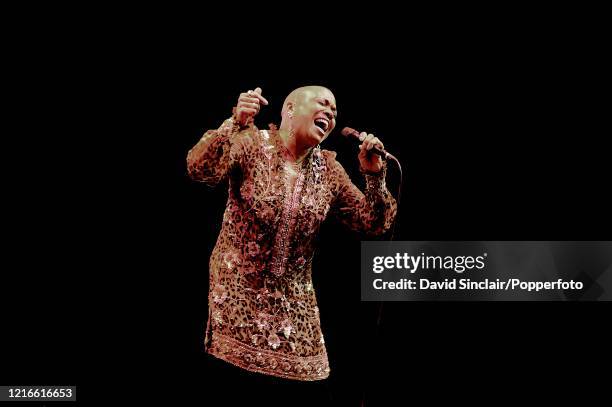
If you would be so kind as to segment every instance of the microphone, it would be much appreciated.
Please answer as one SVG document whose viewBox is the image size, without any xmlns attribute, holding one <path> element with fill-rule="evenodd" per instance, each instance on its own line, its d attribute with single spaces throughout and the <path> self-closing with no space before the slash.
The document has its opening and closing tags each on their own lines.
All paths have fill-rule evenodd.
<svg viewBox="0 0 612 407">
<path fill-rule="evenodd" d="M 348 138 L 352 138 L 360 142 L 364 142 L 365 137 L 359 134 L 361 133 L 354 129 L 349 127 L 345 127 L 341 132 L 342 135 Z M 370 151 L 386 159 L 390 158 L 396 161 L 398 160 L 396 158 L 385 150 L 378 147 L 374 146 Z"/>
</svg>

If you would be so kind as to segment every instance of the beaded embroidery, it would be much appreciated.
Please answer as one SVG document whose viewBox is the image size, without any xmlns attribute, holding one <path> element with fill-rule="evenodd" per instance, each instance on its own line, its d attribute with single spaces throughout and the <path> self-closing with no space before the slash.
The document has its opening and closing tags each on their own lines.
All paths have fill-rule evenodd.
<svg viewBox="0 0 612 407">
<path fill-rule="evenodd" d="M 206 350 L 214 356 L 250 371 L 297 380 L 320 380 L 329 376 L 329 367 L 315 294 L 312 283 L 311 269 L 315 238 L 321 224 L 327 216 L 333 215 L 352 230 L 377 235 L 389 229 L 396 213 L 396 204 L 384 183 L 386 167 L 377 175 L 366 174 L 365 195 L 352 183 L 343 168 L 335 159 L 335 153 L 314 148 L 298 167 L 294 182 L 287 169 L 286 150 L 275 126 L 271 125 L 269 131 L 260 131 L 253 126 L 243 131 L 229 118 L 219 129 L 207 131 L 199 142 L 188 152 L 187 169 L 192 178 L 212 186 L 228 181 L 228 198 L 220 234 L 209 261 L 209 314 L 205 343 Z"/>
</svg>

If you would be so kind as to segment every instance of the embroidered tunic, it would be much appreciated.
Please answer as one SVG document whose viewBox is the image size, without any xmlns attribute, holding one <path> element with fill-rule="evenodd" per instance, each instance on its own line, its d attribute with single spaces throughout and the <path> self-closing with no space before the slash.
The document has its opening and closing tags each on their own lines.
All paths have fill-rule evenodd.
<svg viewBox="0 0 612 407">
<path fill-rule="evenodd" d="M 268 131 L 260 131 L 254 127 L 241 131 L 233 119 L 227 119 L 219 129 L 207 131 L 199 142 L 188 152 L 187 161 L 189 176 L 212 186 L 229 180 L 229 193 L 221 230 L 209 262 L 209 311 L 205 348 L 210 354 L 247 370 L 290 379 L 311 381 L 327 378 L 330 371 L 311 274 L 311 267 L 315 238 L 321 222 L 332 213 L 351 229 L 373 235 L 383 234 L 391 225 L 396 213 L 396 202 L 385 186 L 386 166 L 377 174 L 364 174 L 366 181 L 365 195 L 352 183 L 342 166 L 336 161 L 334 152 L 314 148 L 300 164 L 290 163 L 289 154 L 273 124 Z"/>
</svg>

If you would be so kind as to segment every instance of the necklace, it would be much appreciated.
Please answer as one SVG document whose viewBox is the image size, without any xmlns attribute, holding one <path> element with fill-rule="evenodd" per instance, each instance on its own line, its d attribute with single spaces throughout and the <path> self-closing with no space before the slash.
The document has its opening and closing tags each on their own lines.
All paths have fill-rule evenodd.
<svg viewBox="0 0 612 407">
<path fill-rule="evenodd" d="M 306 159 L 311 158 L 313 149 L 311 148 L 303 155 L 301 159 L 297 159 L 293 153 L 287 146 L 284 142 L 280 132 L 276 126 L 270 123 L 270 132 L 273 138 L 275 143 L 281 152 L 286 163 L 290 165 L 296 172 L 300 167 L 304 167 L 305 163 L 310 162 Z M 286 164 L 284 168 L 289 168 Z M 291 138 L 295 136 L 290 135 Z"/>
</svg>

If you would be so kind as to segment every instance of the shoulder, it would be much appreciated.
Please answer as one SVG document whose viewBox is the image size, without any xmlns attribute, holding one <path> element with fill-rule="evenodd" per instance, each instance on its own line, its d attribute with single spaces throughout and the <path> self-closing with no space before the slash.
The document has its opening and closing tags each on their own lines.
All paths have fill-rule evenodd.
<svg viewBox="0 0 612 407">
<path fill-rule="evenodd" d="M 325 150 L 321 150 L 321 153 L 325 161 L 326 166 L 332 171 L 336 170 L 343 169 L 342 165 L 340 163 L 336 158 L 337 154 L 335 151 L 327 150 L 323 149 Z"/>
<path fill-rule="evenodd" d="M 328 175 L 332 179 L 339 180 L 343 180 L 348 178 L 348 174 L 340 162 L 336 159 L 337 153 L 333 151 L 327 150 L 322 150 L 321 153 L 324 158 L 324 164 L 327 169 Z"/>
<path fill-rule="evenodd" d="M 329 167 L 340 165 L 340 164 L 336 159 L 337 153 L 333 151 L 323 149 L 322 151 L 321 149 L 321 154 L 326 163 Z"/>
</svg>

